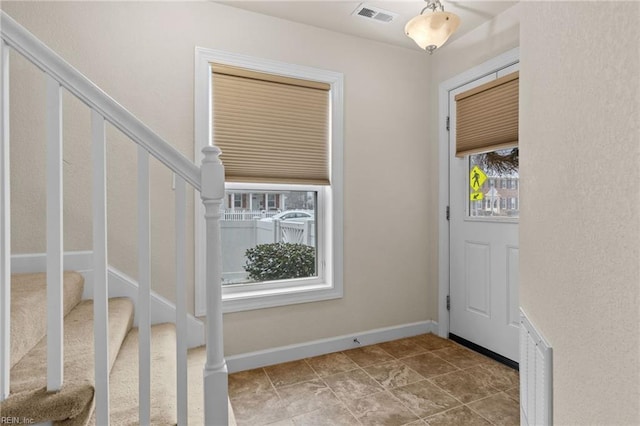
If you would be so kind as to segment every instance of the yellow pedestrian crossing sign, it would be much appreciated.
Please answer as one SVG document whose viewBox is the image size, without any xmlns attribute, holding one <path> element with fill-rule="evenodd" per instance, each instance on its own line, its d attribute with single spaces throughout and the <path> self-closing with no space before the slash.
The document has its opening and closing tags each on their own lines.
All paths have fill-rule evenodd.
<svg viewBox="0 0 640 426">
<path fill-rule="evenodd" d="M 471 188 L 475 191 L 478 191 L 486 180 L 487 176 L 477 165 L 472 168 L 470 172 L 470 180 L 469 180 Z M 481 199 L 480 197 L 476 199 Z"/>
<path fill-rule="evenodd" d="M 474 192 L 470 194 L 470 200 L 473 201 L 478 201 L 483 200 L 484 196 L 485 195 L 481 192 Z"/>
</svg>

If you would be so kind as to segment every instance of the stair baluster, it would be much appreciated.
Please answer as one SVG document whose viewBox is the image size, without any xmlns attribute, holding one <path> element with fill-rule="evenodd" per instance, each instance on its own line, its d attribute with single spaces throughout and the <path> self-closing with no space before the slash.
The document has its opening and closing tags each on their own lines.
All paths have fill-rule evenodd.
<svg viewBox="0 0 640 426">
<path fill-rule="evenodd" d="M 62 89 L 59 83 L 53 78 L 47 75 L 46 82 L 46 127 L 47 149 L 47 179 L 46 184 L 47 200 L 46 213 L 47 257 L 46 264 L 47 280 L 47 391 L 57 391 L 63 386 L 63 356 L 64 352 L 63 335 L 63 183 L 62 94 Z"/>
<path fill-rule="evenodd" d="M 92 204 L 93 214 L 93 243 L 94 287 L 93 292 L 95 367 L 95 407 L 96 425 L 109 425 L 109 372 L 110 368 L 108 334 L 108 298 L 107 275 L 108 260 L 107 239 L 107 216 L 106 157 L 105 119 L 96 110 L 92 110 L 91 117 L 92 152 L 93 174 Z"/>
<path fill-rule="evenodd" d="M 177 340 L 176 344 L 177 374 L 176 380 L 177 394 L 177 414 L 178 426 L 186 426 L 188 422 L 188 367 L 187 360 L 188 350 L 187 307 L 185 279 L 186 275 L 186 185 L 184 179 L 175 175 L 175 258 L 176 264 L 175 268 L 176 278 L 176 332 Z"/>
<path fill-rule="evenodd" d="M 11 278 L 10 257 L 11 253 L 10 216 L 10 187 L 9 112 L 9 46 L 2 40 L 0 44 L 0 90 L 1 94 L 0 105 L 0 402 L 9 396 L 10 388 L 10 324 Z"/>
<path fill-rule="evenodd" d="M 143 146 L 138 146 L 138 271 L 138 296 L 136 313 L 138 317 L 139 339 L 139 421 L 141 425 L 150 424 L 150 399 L 151 387 L 150 380 L 151 374 L 150 370 L 151 360 L 151 343 L 150 336 L 151 330 L 150 311 L 151 272 L 150 261 L 151 257 L 150 232 L 150 198 L 149 175 L 149 154 Z"/>
</svg>

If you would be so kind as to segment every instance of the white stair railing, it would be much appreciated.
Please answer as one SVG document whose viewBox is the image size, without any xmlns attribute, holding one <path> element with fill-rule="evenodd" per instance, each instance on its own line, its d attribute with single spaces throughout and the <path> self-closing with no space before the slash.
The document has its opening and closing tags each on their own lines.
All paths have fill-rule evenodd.
<svg viewBox="0 0 640 426">
<path fill-rule="evenodd" d="M 176 267 L 177 389 L 178 425 L 187 425 L 187 322 L 185 274 L 186 183 L 200 192 L 205 208 L 207 244 L 206 252 L 207 324 L 207 357 L 204 369 L 204 425 L 226 425 L 228 421 L 227 369 L 223 351 L 221 281 L 220 207 L 224 196 L 224 169 L 219 159 L 220 149 L 206 146 L 201 167 L 196 166 L 5 13 L 0 10 L 1 52 L 0 86 L 2 90 L 0 109 L 0 240 L 0 308 L 0 401 L 6 399 L 10 392 L 10 218 L 9 49 L 17 52 L 45 73 L 47 80 L 47 255 L 48 341 L 47 382 L 48 390 L 59 390 L 63 385 L 63 352 L 62 251 L 63 247 L 62 208 L 62 113 L 61 92 L 63 88 L 91 108 L 91 126 L 93 178 L 94 328 L 95 349 L 95 406 L 96 424 L 109 425 L 108 291 L 107 280 L 108 257 L 107 230 L 105 123 L 110 123 L 138 145 L 138 235 L 139 289 L 137 311 L 139 322 L 139 424 L 150 424 L 150 366 L 151 362 L 150 325 L 151 255 L 150 228 L 149 156 L 155 157 L 176 175 L 176 235 Z"/>
</svg>

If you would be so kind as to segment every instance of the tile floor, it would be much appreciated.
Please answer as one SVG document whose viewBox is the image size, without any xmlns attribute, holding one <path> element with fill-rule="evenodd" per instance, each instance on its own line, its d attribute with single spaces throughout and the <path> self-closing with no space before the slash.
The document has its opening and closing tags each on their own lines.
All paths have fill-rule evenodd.
<svg viewBox="0 0 640 426">
<path fill-rule="evenodd" d="M 418 336 L 232 374 L 228 377 L 230 398 L 238 425 L 260 426 L 369 425 L 407 426 L 474 425 L 519 425 L 519 379 L 516 371 L 450 341 L 431 334 Z"/>
</svg>

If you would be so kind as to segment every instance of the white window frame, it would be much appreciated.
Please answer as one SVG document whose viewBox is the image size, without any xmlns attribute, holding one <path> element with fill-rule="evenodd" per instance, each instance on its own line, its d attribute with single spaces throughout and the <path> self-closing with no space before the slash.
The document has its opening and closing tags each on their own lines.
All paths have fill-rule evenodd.
<svg viewBox="0 0 640 426">
<path fill-rule="evenodd" d="M 195 47 L 195 133 L 194 156 L 196 164 L 200 164 L 202 157 L 201 149 L 210 144 L 212 132 L 211 117 L 211 62 L 239 67 L 272 74 L 327 83 L 330 87 L 331 122 L 330 145 L 331 186 L 277 185 L 226 183 L 226 189 L 287 190 L 317 191 L 318 195 L 317 210 L 317 241 L 318 275 L 312 278 L 276 281 L 265 283 L 230 286 L 223 286 L 223 312 L 234 312 L 341 298 L 343 297 L 343 115 L 343 74 L 319 69 L 212 49 Z M 204 210 L 199 193 L 195 193 L 195 209 L 195 315 L 200 316 L 206 315 L 204 279 L 205 240 L 204 235 Z"/>
<path fill-rule="evenodd" d="M 327 232 L 319 232 L 316 239 L 316 261 L 317 267 L 316 276 L 312 277 L 286 280 L 275 280 L 263 282 L 232 285 L 223 286 L 223 294 L 227 296 L 228 300 L 245 297 L 249 294 L 253 295 L 270 294 L 280 294 L 294 289 L 307 291 L 322 288 L 327 281 L 326 277 L 330 274 L 331 263 L 327 261 Z M 308 191 L 317 193 L 315 219 L 317 230 L 326 229 L 329 213 L 326 200 L 330 193 L 330 188 L 323 186 L 301 185 L 267 184 L 227 183 L 225 186 L 226 190 L 241 190 L 270 191 Z"/>
</svg>

